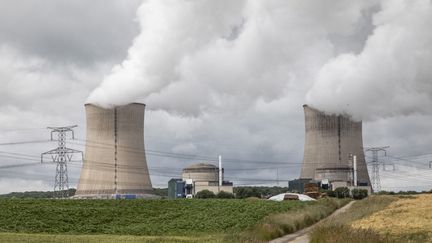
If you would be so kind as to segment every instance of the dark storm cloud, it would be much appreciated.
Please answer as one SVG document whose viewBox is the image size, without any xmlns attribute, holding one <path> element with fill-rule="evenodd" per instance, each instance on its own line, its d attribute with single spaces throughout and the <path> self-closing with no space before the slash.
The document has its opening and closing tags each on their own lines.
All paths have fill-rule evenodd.
<svg viewBox="0 0 432 243">
<path fill-rule="evenodd" d="M 4 0 L 0 1 L 0 43 L 10 45 L 31 55 L 37 55 L 56 62 L 72 62 L 79 65 L 87 65 L 96 62 L 105 62 L 125 58 L 127 48 L 131 45 L 133 37 L 138 33 L 138 25 L 134 23 L 135 12 L 141 1 L 136 0 L 116 1 L 95 0 L 90 1 L 82 0 L 31 0 L 27 1 Z"/>
</svg>

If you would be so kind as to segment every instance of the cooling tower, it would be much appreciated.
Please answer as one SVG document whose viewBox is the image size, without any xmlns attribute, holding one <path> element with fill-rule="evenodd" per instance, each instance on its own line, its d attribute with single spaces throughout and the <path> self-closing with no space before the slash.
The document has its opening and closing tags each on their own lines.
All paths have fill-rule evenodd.
<svg viewBox="0 0 432 243">
<path fill-rule="evenodd" d="M 118 198 L 124 196 L 142 198 L 151 196 L 152 188 L 147 165 L 144 147 L 144 118 L 145 104 L 134 103 L 128 105 L 107 109 L 90 104 L 85 104 L 87 120 L 87 134 L 85 156 L 80 178 L 75 197 L 80 198 Z"/>
<path fill-rule="evenodd" d="M 364 155 L 362 136 L 362 122 L 354 122 L 348 117 L 341 115 L 327 115 L 304 104 L 305 120 L 305 138 L 304 159 L 302 165 L 301 178 L 318 180 L 327 179 L 331 181 L 337 181 L 346 182 L 350 185 L 353 184 L 353 166 L 350 154 L 357 156 L 357 177 L 358 185 L 363 186 L 371 186 Z"/>
</svg>

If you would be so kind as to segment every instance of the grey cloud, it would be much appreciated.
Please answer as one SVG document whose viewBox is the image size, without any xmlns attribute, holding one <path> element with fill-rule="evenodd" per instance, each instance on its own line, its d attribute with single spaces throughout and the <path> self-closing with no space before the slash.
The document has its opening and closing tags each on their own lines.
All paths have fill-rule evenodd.
<svg viewBox="0 0 432 243">
<path fill-rule="evenodd" d="M 21 1 L 9 0 L 0 1 L 0 43 L 6 43 L 30 54 L 40 56 L 58 63 L 67 63 L 71 62 L 80 65 L 88 65 L 99 62 L 115 61 L 124 57 L 127 49 L 131 44 L 131 40 L 138 32 L 138 26 L 134 21 L 136 8 L 140 4 L 140 0 L 114 1 L 97 0 L 93 1 L 79 0 L 40 0 Z"/>
<path fill-rule="evenodd" d="M 373 19 L 383 8 L 376 8 L 376 1 L 336 1 L 332 4 L 310 1 L 210 1 L 148 0 L 137 10 L 139 2 L 113 1 L 26 1 L 1 1 L 0 6 L 0 124 L 0 142 L 48 139 L 49 135 L 45 127 L 78 124 L 77 137 L 84 139 L 85 127 L 84 104 L 91 91 L 100 86 L 94 94 L 95 101 L 111 103 L 128 102 L 136 99 L 147 103 L 145 137 L 146 149 L 185 154 L 196 154 L 215 157 L 220 154 L 225 158 L 257 161 L 261 163 L 226 162 L 227 174 L 238 185 L 246 182 L 235 179 L 274 179 L 276 175 L 275 167 L 280 167 L 279 178 L 285 179 L 299 177 L 299 166 L 288 165 L 301 162 L 303 156 L 304 130 L 302 106 L 305 102 L 305 95 L 315 81 L 318 71 L 331 60 L 347 53 L 362 54 L 379 23 Z M 406 116 L 396 115 L 391 118 L 381 118 L 363 123 L 365 146 L 391 145 L 390 154 L 397 155 L 419 154 L 430 151 L 431 135 L 425 131 L 431 131 L 430 115 L 411 114 Z M 148 161 L 154 185 L 165 187 L 169 177 L 180 176 L 180 169 L 189 164 L 203 161 L 199 159 L 168 158 L 148 154 Z M 52 182 L 55 168 L 50 166 L 1 170 L 3 188 L 11 184 L 11 178 L 26 180 L 35 189 L 46 189 Z M 35 156 L 57 145 L 53 143 L 7 146 L 1 146 L 0 150 L 30 154 Z M 400 186 L 391 177 L 402 177 L 407 169 L 401 167 L 401 172 L 381 174 L 386 187 Z M 73 165 L 70 172 L 72 187 L 79 177 L 79 165 Z M 0 165 L 22 161 L 0 158 Z M 71 141 L 70 146 L 79 149 L 83 146 Z M 411 179 L 407 186 L 415 186 L 417 182 Z M 266 170 L 241 170 L 271 167 Z M 270 164 L 273 160 L 287 164 Z M 15 190 L 24 190 L 28 188 L 19 186 Z"/>
</svg>

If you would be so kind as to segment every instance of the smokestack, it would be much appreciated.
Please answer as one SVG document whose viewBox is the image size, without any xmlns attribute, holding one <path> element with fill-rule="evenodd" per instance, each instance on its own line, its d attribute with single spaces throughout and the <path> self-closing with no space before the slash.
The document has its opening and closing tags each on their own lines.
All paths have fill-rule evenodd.
<svg viewBox="0 0 432 243">
<path fill-rule="evenodd" d="M 223 184 L 223 176 L 222 161 L 222 157 L 223 156 L 219 155 L 219 186 L 222 186 Z"/>
<path fill-rule="evenodd" d="M 357 187 L 357 157 L 355 154 L 353 157 L 353 170 L 354 174 L 353 178 L 354 180 L 354 186 Z"/>
<path fill-rule="evenodd" d="M 76 194 L 77 198 L 107 198 L 118 197 L 122 195 L 127 195 L 139 198 L 151 196 L 152 188 L 146 160 L 144 145 L 144 118 L 145 104 L 134 103 L 127 105 L 107 109 L 96 106 L 92 104 L 86 104 L 87 128 L 87 136 L 85 153 L 85 157 Z"/>
<path fill-rule="evenodd" d="M 362 136 L 362 122 L 355 122 L 343 115 L 328 115 L 304 104 L 305 120 L 305 143 L 304 156 L 301 173 L 301 178 L 318 180 L 327 179 L 331 182 L 336 181 L 350 182 L 353 169 L 351 166 L 349 158 L 350 154 L 356 154 L 357 178 L 360 186 L 371 186 L 364 155 Z"/>
</svg>

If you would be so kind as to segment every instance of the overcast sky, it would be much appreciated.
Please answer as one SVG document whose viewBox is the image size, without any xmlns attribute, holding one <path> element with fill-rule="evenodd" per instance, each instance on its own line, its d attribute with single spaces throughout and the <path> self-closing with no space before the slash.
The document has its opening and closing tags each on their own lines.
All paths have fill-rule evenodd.
<svg viewBox="0 0 432 243">
<path fill-rule="evenodd" d="M 432 158 L 432 33 L 429 29 L 432 22 L 432 0 L 356 1 L 268 0 L 246 1 L 215 0 L 84 1 L 32 0 L 26 1 L 2 0 L 0 7 L 0 193 L 29 190 L 51 190 L 56 167 L 50 164 L 9 168 L 4 166 L 15 164 L 37 162 L 40 153 L 55 147 L 56 142 L 9 144 L 18 142 L 48 140 L 49 132 L 45 127 L 77 124 L 76 141 L 70 141 L 70 147 L 82 150 L 85 137 L 84 104 L 88 102 L 109 106 L 137 101 L 146 103 L 145 140 L 147 149 L 179 154 L 197 155 L 215 158 L 220 154 L 225 158 L 238 160 L 225 163 L 226 177 L 238 184 L 276 184 L 275 179 L 287 180 L 298 177 L 303 154 L 304 138 L 304 118 L 302 105 L 306 103 L 330 113 L 346 113 L 363 122 L 364 147 L 389 145 L 387 163 L 395 163 L 395 171 L 382 171 L 382 188 L 388 190 L 430 189 L 432 185 L 432 171 L 427 167 Z M 169 177 L 179 176 L 182 167 L 203 160 L 161 157 L 147 155 L 153 185 L 165 188 Z M 79 177 L 80 164 L 70 165 L 70 186 L 75 187 Z"/>
</svg>

